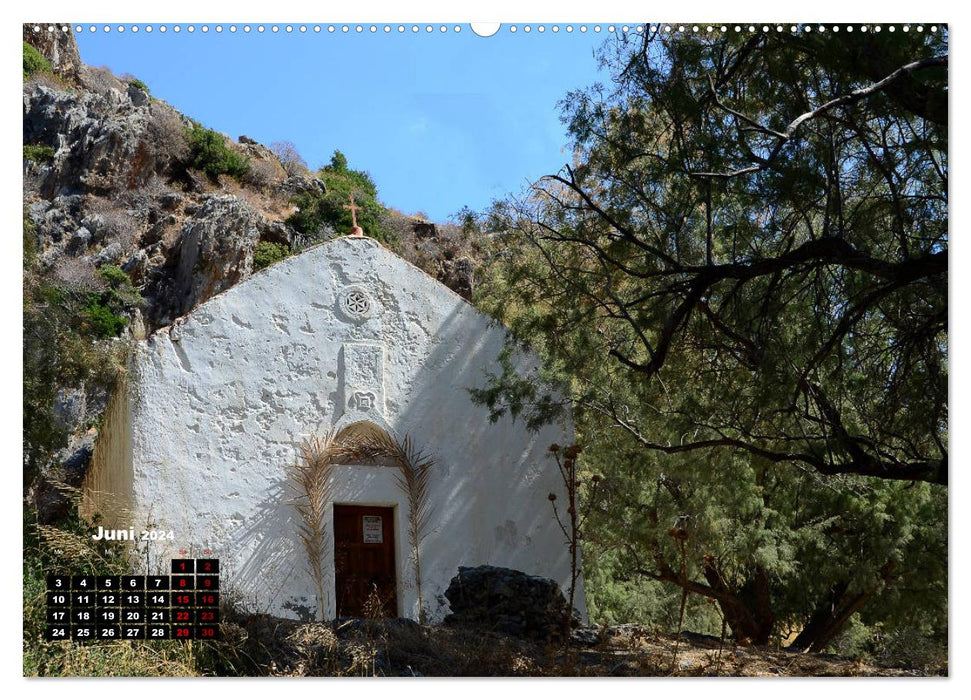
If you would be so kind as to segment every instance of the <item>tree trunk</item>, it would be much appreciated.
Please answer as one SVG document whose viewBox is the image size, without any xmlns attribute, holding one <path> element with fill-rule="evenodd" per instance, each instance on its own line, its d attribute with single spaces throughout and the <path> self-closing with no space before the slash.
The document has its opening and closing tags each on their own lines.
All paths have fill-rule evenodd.
<svg viewBox="0 0 971 700">
<path fill-rule="evenodd" d="M 726 622 L 729 626 L 737 643 L 743 646 L 768 644 L 774 625 L 774 615 L 771 609 L 771 600 L 768 576 L 761 567 L 756 567 L 753 577 L 747 581 L 743 587 L 736 592 L 727 584 L 715 566 L 711 562 L 705 564 L 704 575 L 709 584 L 719 595 L 716 596 Z"/>
<path fill-rule="evenodd" d="M 818 606 L 803 629 L 788 648 L 792 650 L 805 652 L 822 650 L 837 636 L 851 616 L 860 610 L 875 592 L 878 586 L 847 596 L 848 582 L 841 582 L 834 585 L 826 599 Z"/>
</svg>

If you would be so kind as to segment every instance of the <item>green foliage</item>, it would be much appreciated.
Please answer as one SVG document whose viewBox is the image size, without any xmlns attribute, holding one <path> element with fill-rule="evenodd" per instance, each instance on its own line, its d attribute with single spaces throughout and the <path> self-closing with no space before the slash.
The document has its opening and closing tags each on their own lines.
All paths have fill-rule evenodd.
<svg viewBox="0 0 971 700">
<path fill-rule="evenodd" d="M 669 611 L 653 593 L 658 585 L 715 601 L 737 639 L 766 640 L 802 630 L 798 643 L 824 649 L 855 613 L 868 628 L 946 632 L 947 495 L 947 177 L 946 73 L 937 57 L 946 54 L 946 33 L 933 36 L 657 36 L 621 38 L 604 49 L 603 62 L 618 78 L 612 90 L 576 91 L 561 104 L 577 155 L 571 166 L 536 183 L 524 197 L 496 204 L 489 216 L 493 263 L 475 299 L 543 357 L 543 370 L 527 375 L 506 356 L 489 384 L 472 395 L 498 416 L 507 411 L 538 427 L 570 405 L 584 446 L 583 468 L 604 475 L 604 500 L 587 528 L 588 586 L 598 616 L 631 615 L 629 600 L 640 598 L 649 611 Z M 853 93 L 916 61 L 922 66 L 882 91 Z M 688 606 L 688 624 L 712 628 L 712 613 Z M 788 125 L 820 104 L 848 95 L 845 103 Z"/>
<path fill-rule="evenodd" d="M 111 264 L 107 264 L 98 269 L 99 275 L 113 290 L 131 286 L 130 278 L 119 266 Z"/>
<path fill-rule="evenodd" d="M 54 157 L 54 149 L 50 146 L 42 144 L 25 144 L 23 147 L 23 159 L 38 163 L 50 162 Z"/>
<path fill-rule="evenodd" d="M 114 312 L 107 306 L 97 301 L 91 301 L 83 310 L 88 330 L 98 337 L 103 338 L 117 337 L 124 329 L 127 324 L 127 318 Z"/>
<path fill-rule="evenodd" d="M 132 86 L 138 89 L 143 91 L 151 96 L 150 90 L 146 83 L 139 79 L 134 77 L 132 77 L 127 80 L 127 84 Z"/>
<path fill-rule="evenodd" d="M 348 172 L 348 162 L 346 157 L 340 150 L 335 150 L 329 164 L 326 168 L 335 173 L 344 173 Z"/>
<path fill-rule="evenodd" d="M 260 270 L 284 259 L 290 255 L 289 247 L 284 244 L 280 244 L 266 241 L 260 241 L 257 245 L 253 258 L 253 262 L 254 270 Z"/>
<path fill-rule="evenodd" d="M 126 322 L 123 312 L 139 304 L 142 300 L 124 273 L 111 265 L 101 275 L 109 284 L 106 290 L 75 289 L 39 273 L 33 224 L 25 216 L 23 231 L 24 242 L 23 323 L 23 429 L 25 484 L 29 483 L 58 450 L 67 444 L 69 436 L 54 414 L 54 405 L 58 390 L 102 387 L 110 390 L 123 368 L 125 344 L 107 343 L 102 339 L 119 335 Z"/>
<path fill-rule="evenodd" d="M 483 216 L 478 212 L 465 205 L 449 218 L 458 225 L 464 235 L 469 236 L 479 234 L 483 231 Z"/>
<path fill-rule="evenodd" d="M 23 42 L 23 79 L 26 80 L 35 73 L 52 73 L 52 68 L 48 60 L 34 47 L 26 42 Z"/>
<path fill-rule="evenodd" d="M 108 286 L 106 290 L 100 293 L 89 293 L 87 303 L 82 312 L 93 333 L 98 337 L 105 338 L 116 337 L 124 330 L 128 320 L 125 312 L 143 305 L 144 301 L 139 292 L 135 289 L 126 273 L 117 265 L 104 265 L 98 271 L 99 275 Z"/>
<path fill-rule="evenodd" d="M 222 135 L 215 131 L 194 123 L 191 128 L 187 130 L 186 136 L 190 151 L 190 162 L 192 166 L 204 172 L 212 181 L 216 181 L 221 174 L 227 174 L 239 181 L 243 180 L 249 172 L 251 167 L 249 159 L 230 148 Z"/>
<path fill-rule="evenodd" d="M 325 186 L 325 193 L 308 193 L 297 196 L 292 202 L 299 208 L 287 221 L 305 234 L 318 235 L 326 225 L 332 226 L 339 234 L 349 233 L 352 226 L 351 210 L 344 208 L 350 204 L 350 195 L 354 196 L 355 202 L 360 208 L 357 212 L 357 221 L 366 235 L 386 243 L 394 243 L 394 235 L 388 222 L 389 211 L 377 201 L 377 187 L 367 172 L 348 169 L 346 157 L 339 151 L 335 151 L 330 164 L 319 170 L 317 174 Z"/>
</svg>

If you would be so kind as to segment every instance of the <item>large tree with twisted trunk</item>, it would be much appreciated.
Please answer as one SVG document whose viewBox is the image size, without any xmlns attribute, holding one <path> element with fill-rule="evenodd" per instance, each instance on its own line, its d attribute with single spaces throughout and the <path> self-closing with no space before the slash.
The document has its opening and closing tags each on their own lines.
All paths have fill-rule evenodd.
<svg viewBox="0 0 971 700">
<path fill-rule="evenodd" d="M 545 299 L 548 303 L 510 320 L 523 337 L 591 335 L 582 343 L 549 343 L 545 347 L 572 377 L 593 361 L 622 369 L 661 418 L 682 423 L 684 439 L 664 444 L 640 417 L 624 414 L 602 386 L 585 386 L 578 396 L 587 407 L 603 412 L 651 449 L 666 452 L 741 450 L 771 461 L 803 464 L 825 475 L 848 473 L 891 479 L 947 483 L 947 53 L 943 33 L 828 35 L 771 31 L 749 37 L 652 35 L 623 39 L 605 50 L 604 60 L 616 73 L 612 92 L 599 87 L 571 94 L 562 105 L 576 149 L 575 163 L 535 184 L 529 196 L 495 211 L 504 229 L 535 254 L 511 259 L 501 274 L 519 305 Z M 686 373 L 708 389 L 685 396 L 669 383 L 683 384 Z"/>
<path fill-rule="evenodd" d="M 676 469 L 678 460 L 708 463 L 713 473 L 733 459 L 831 483 L 828 488 L 853 490 L 873 479 L 890 484 L 948 484 L 947 421 L 947 29 L 841 33 L 771 28 L 766 32 L 625 35 L 605 45 L 600 59 L 612 73 L 612 83 L 570 93 L 561 106 L 574 144 L 573 163 L 534 184 L 525 196 L 495 205 L 491 225 L 499 232 L 496 261 L 478 299 L 544 356 L 546 378 L 564 381 L 581 429 L 620 431 L 627 445 Z M 902 569 L 890 554 L 874 564 L 867 585 L 834 579 L 812 604 L 830 611 L 806 618 L 803 646 L 819 645 Z M 498 414 L 508 409 L 535 424 L 548 420 L 562 407 L 537 379 L 508 372 L 474 395 Z M 733 585 L 712 561 L 698 560 L 694 591 L 722 601 L 722 610 L 743 607 L 743 588 L 765 603 L 771 577 L 755 565 Z M 688 586 L 669 554 L 645 557 L 652 577 Z M 749 626 L 763 642 L 774 623 L 763 614 Z"/>
</svg>

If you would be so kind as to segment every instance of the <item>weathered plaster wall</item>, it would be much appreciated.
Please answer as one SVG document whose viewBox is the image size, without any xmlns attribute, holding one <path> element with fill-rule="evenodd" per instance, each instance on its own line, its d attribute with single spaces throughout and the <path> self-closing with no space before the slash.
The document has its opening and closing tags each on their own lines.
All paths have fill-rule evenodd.
<svg viewBox="0 0 971 700">
<path fill-rule="evenodd" d="M 297 533 L 298 524 L 285 469 L 296 460 L 296 445 L 306 437 L 363 419 L 384 427 L 399 438 L 408 436 L 437 459 L 429 497 L 433 512 L 421 552 L 423 595 L 430 621 L 439 620 L 448 610 L 442 593 L 460 565 L 494 564 L 552 577 L 566 589 L 569 583 L 569 554 L 546 497 L 552 491 L 565 498 L 556 468 L 545 452 L 551 443 L 569 444 L 572 427 L 552 427 L 531 435 L 519 421 L 489 422 L 487 409 L 473 405 L 466 388 L 482 385 L 503 344 L 505 333 L 454 293 L 368 238 L 341 238 L 279 263 L 206 302 L 185 318 L 137 346 L 131 390 L 131 443 L 135 523 L 175 531 L 175 540 L 152 543 L 148 558 L 160 568 L 182 548 L 199 557 L 206 548 L 221 558 L 224 595 L 253 610 L 294 618 L 314 615 L 318 604 Z M 414 619 L 419 613 L 407 537 L 407 504 L 390 467 L 347 466 L 334 468 L 335 502 L 396 506 L 399 612 Z M 325 618 L 334 615 L 332 575 L 327 584 L 332 597 L 323 603 Z"/>
</svg>

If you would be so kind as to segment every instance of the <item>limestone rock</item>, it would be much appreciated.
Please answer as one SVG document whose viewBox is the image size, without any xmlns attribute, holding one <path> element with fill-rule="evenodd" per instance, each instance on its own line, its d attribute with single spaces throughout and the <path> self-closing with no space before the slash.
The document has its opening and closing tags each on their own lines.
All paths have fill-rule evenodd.
<svg viewBox="0 0 971 700">
<path fill-rule="evenodd" d="M 588 627 L 584 627 L 573 630 L 571 634 L 571 642 L 578 646 L 594 646 L 602 641 L 601 636 L 597 629 Z"/>
<path fill-rule="evenodd" d="M 91 232 L 86 228 L 82 226 L 73 235 L 69 243 L 69 250 L 72 252 L 82 251 L 86 249 L 92 238 Z"/>
<path fill-rule="evenodd" d="M 59 388 L 56 394 L 53 407 L 54 415 L 60 428 L 67 433 L 72 433 L 85 417 L 86 409 L 86 395 L 83 388 L 69 389 Z"/>
<path fill-rule="evenodd" d="M 23 27 L 23 40 L 37 49 L 50 63 L 55 73 L 59 76 L 68 80 L 76 80 L 83 65 L 81 61 L 73 30 L 71 23 L 38 24 L 26 23 Z"/>
<path fill-rule="evenodd" d="M 294 175 L 289 177 L 280 184 L 281 191 L 292 196 L 310 193 L 320 194 L 321 195 L 325 193 L 326 189 L 323 181 L 315 177 L 299 175 Z"/>
<path fill-rule="evenodd" d="M 522 638 L 544 640 L 559 639 L 570 632 L 571 620 L 568 605 L 558 584 L 550 579 L 529 575 L 520 571 L 487 565 L 473 568 L 459 567 L 457 576 L 452 579 L 445 593 L 453 613 L 444 618 L 447 625 L 483 627 Z"/>
<path fill-rule="evenodd" d="M 148 255 L 144 249 L 137 249 L 122 266 L 123 271 L 127 274 L 134 285 L 137 286 L 143 282 L 150 263 Z"/>
<path fill-rule="evenodd" d="M 244 135 L 239 137 L 238 143 L 236 149 L 245 155 L 260 160 L 265 160 L 278 161 L 277 157 L 270 149 L 251 138 Z M 281 173 L 283 172 L 281 165 Z"/>
<path fill-rule="evenodd" d="M 149 104 L 151 97 L 147 91 L 133 84 L 129 84 L 126 91 L 128 97 L 134 106 L 141 107 Z"/>
<path fill-rule="evenodd" d="M 117 241 L 113 241 L 100 250 L 98 253 L 91 257 L 91 262 L 96 268 L 106 264 L 113 264 L 119 261 L 123 252 L 121 244 Z"/>
<path fill-rule="evenodd" d="M 438 235 L 437 227 L 435 223 L 419 219 L 414 219 L 411 224 L 412 226 L 412 230 L 416 238 L 436 238 Z"/>
<path fill-rule="evenodd" d="M 175 284 L 179 310 L 177 314 L 183 313 L 249 276 L 252 270 L 253 256 L 259 237 L 256 215 L 245 202 L 231 195 L 215 195 L 207 198 L 200 209 L 182 226 L 181 250 Z"/>
<path fill-rule="evenodd" d="M 135 87 L 108 87 L 103 91 L 72 92 L 39 84 L 28 84 L 23 95 L 24 119 L 23 139 L 25 144 L 45 144 L 55 149 L 54 158 L 43 171 L 40 194 L 45 197 L 87 191 L 104 194 L 141 186 L 154 174 L 167 172 L 186 153 L 181 116 L 165 103 L 143 99 L 144 93 Z"/>
<path fill-rule="evenodd" d="M 453 259 L 444 259 L 439 261 L 440 272 L 438 276 L 439 280 L 467 300 L 471 300 L 475 285 L 474 278 L 474 264 L 470 257 L 461 257 Z"/>
<path fill-rule="evenodd" d="M 67 244 L 77 230 L 83 226 L 97 236 L 97 229 L 86 224 L 83 219 L 79 222 L 82 198 L 77 196 L 61 196 L 51 200 L 41 199 L 30 203 L 27 208 L 29 217 L 34 224 L 36 231 L 38 250 L 45 251 L 53 247 L 60 246 Z"/>
</svg>

